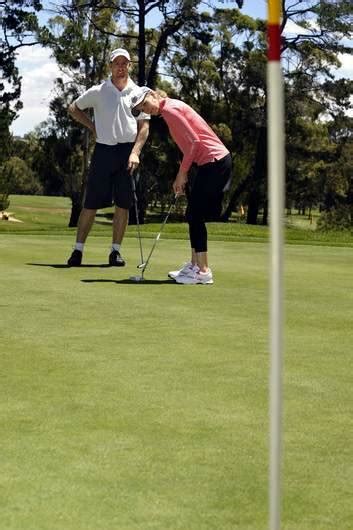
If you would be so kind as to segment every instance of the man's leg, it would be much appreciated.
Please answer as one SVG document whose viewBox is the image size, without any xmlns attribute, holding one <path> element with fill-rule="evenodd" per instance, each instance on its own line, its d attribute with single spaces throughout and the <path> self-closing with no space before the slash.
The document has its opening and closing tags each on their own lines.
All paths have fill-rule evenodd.
<svg viewBox="0 0 353 530">
<path fill-rule="evenodd" d="M 119 207 L 115 207 L 115 210 L 113 220 L 112 248 L 112 250 L 109 256 L 109 264 L 113 266 L 124 266 L 125 262 L 120 253 L 120 249 L 128 222 L 129 214 L 129 210 Z"/>
<path fill-rule="evenodd" d="M 94 221 L 97 209 L 91 209 L 83 208 L 81 211 L 78 223 L 77 234 L 76 239 L 76 243 L 84 244 L 91 229 Z"/>
<path fill-rule="evenodd" d="M 73 252 L 67 262 L 69 266 L 80 266 L 82 261 L 82 256 L 85 242 L 93 224 L 97 209 L 91 209 L 83 208 L 81 211 L 80 216 L 78 221 L 78 225 L 76 237 L 76 241 Z"/>
<path fill-rule="evenodd" d="M 113 200 L 115 207 L 113 222 L 112 245 L 112 251 L 109 257 L 109 264 L 117 266 L 122 266 L 126 263 L 120 255 L 120 249 L 125 233 L 129 218 L 129 211 L 133 204 L 134 198 L 132 181 L 133 177 L 128 167 L 129 163 L 129 157 L 134 144 L 132 143 L 125 143 L 116 145 L 115 156 L 115 169 L 113 185 Z"/>
<path fill-rule="evenodd" d="M 129 210 L 115 206 L 115 210 L 113 220 L 113 228 L 112 243 L 115 244 L 121 245 L 123 240 L 129 217 Z"/>
</svg>

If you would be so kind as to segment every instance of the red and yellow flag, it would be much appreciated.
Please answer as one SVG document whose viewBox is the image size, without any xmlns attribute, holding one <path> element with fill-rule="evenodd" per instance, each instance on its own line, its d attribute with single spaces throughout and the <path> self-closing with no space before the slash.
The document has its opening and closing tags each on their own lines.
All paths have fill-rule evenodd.
<svg viewBox="0 0 353 530">
<path fill-rule="evenodd" d="M 281 0 L 268 0 L 268 61 L 280 61 L 281 51 L 281 37 L 280 32 L 281 10 Z"/>
</svg>

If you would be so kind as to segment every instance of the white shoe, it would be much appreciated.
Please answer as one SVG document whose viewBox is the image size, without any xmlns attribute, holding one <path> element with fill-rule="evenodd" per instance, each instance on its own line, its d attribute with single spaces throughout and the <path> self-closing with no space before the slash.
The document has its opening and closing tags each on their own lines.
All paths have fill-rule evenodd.
<svg viewBox="0 0 353 530">
<path fill-rule="evenodd" d="M 174 280 L 175 280 L 178 275 L 182 274 L 186 274 L 193 269 L 193 264 L 190 262 L 186 262 L 179 270 L 171 271 L 168 273 L 168 277 L 169 277 Z"/>
<path fill-rule="evenodd" d="M 213 284 L 213 276 L 210 267 L 207 272 L 201 272 L 197 266 L 195 266 L 186 274 L 180 274 L 176 276 L 175 281 L 180 284 Z"/>
</svg>

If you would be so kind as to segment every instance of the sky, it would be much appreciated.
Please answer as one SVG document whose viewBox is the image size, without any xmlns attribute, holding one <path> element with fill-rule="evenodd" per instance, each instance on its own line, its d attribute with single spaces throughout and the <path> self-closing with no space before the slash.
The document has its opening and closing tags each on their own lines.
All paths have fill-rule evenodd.
<svg viewBox="0 0 353 530">
<path fill-rule="evenodd" d="M 35 127 L 48 118 L 49 110 L 49 102 L 54 98 L 54 80 L 62 75 L 55 61 L 51 56 L 51 50 L 37 46 L 20 48 L 18 54 L 17 63 L 22 80 L 22 91 L 21 100 L 23 103 L 23 109 L 19 112 L 19 116 L 13 123 L 11 127 L 11 132 L 17 136 L 22 136 L 27 133 L 34 130 Z M 267 0 L 245 0 L 242 12 L 250 15 L 254 17 L 267 18 Z M 342 67 L 337 73 L 341 77 L 348 77 L 353 79 L 353 57 L 348 55 L 341 57 Z M 231 4 L 235 5 L 235 3 L 225 0 L 224 5 Z"/>
</svg>

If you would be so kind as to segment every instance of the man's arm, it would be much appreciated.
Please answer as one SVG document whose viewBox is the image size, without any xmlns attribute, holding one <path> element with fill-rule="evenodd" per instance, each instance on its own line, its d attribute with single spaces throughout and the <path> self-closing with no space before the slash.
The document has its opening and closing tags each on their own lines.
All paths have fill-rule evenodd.
<svg viewBox="0 0 353 530">
<path fill-rule="evenodd" d="M 128 163 L 128 169 L 132 172 L 138 167 L 139 163 L 139 156 L 144 145 L 147 140 L 149 133 L 149 120 L 138 120 L 137 124 L 138 130 L 136 140 L 133 148 L 130 155 Z"/>
<path fill-rule="evenodd" d="M 68 108 L 69 113 L 73 119 L 87 128 L 96 135 L 95 125 L 94 124 L 87 114 L 83 111 L 79 109 L 75 103 L 72 103 Z"/>
</svg>

